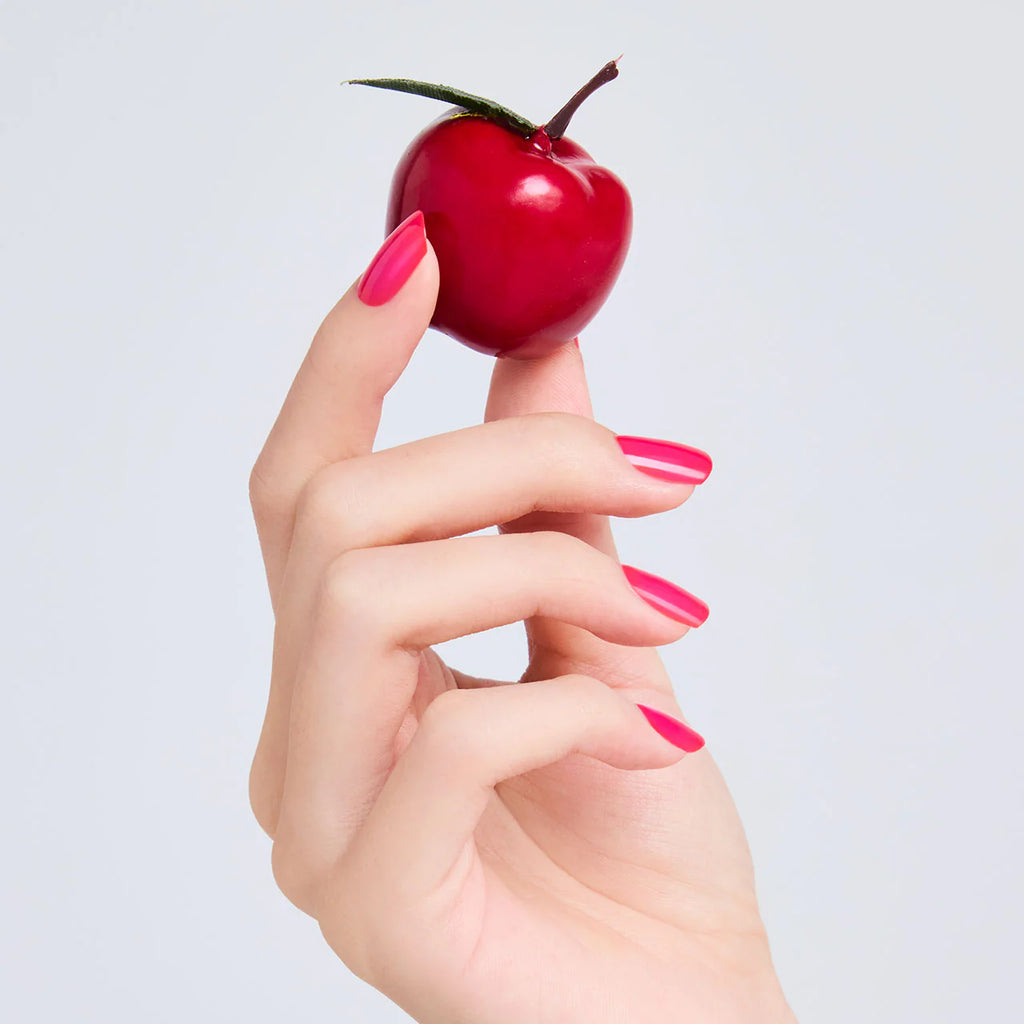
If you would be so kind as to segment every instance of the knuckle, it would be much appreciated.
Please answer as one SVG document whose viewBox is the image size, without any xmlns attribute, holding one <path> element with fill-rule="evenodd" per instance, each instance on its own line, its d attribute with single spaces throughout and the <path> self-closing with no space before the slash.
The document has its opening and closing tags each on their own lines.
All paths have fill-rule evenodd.
<svg viewBox="0 0 1024 1024">
<path fill-rule="evenodd" d="M 252 812 L 261 829 L 273 840 L 277 826 L 280 800 L 276 791 L 266 784 L 263 778 L 264 773 L 258 763 L 254 761 L 249 778 L 249 801 Z"/>
<path fill-rule="evenodd" d="M 578 537 L 555 530 L 544 530 L 518 535 L 540 560 L 577 562 L 592 555 L 594 551 L 592 547 Z"/>
<path fill-rule="evenodd" d="M 319 903 L 319 896 L 328 872 L 323 853 L 303 836 L 298 836 L 290 829 L 280 828 L 273 844 L 271 862 L 274 880 L 280 890 L 294 905 L 312 914 Z"/>
<path fill-rule="evenodd" d="M 361 634 L 378 634 L 383 624 L 385 611 L 381 598 L 386 589 L 380 584 L 383 574 L 378 549 L 355 548 L 343 552 L 332 559 L 324 573 L 319 602 L 319 615 L 333 623 L 344 622 L 358 629 Z"/>
<path fill-rule="evenodd" d="M 336 485 L 336 467 L 330 467 L 330 472 L 326 469 L 315 473 L 303 486 L 298 496 L 296 504 L 296 528 L 305 532 L 323 533 L 331 528 L 339 517 L 339 489 Z"/>
<path fill-rule="evenodd" d="M 256 520 L 260 522 L 279 512 L 283 503 L 281 494 L 274 475 L 269 472 L 262 453 L 257 459 L 250 472 L 248 483 L 248 494 L 251 507 Z"/>
<path fill-rule="evenodd" d="M 417 735 L 420 744 L 427 747 L 430 755 L 442 758 L 449 764 L 454 760 L 463 766 L 477 764 L 486 753 L 486 739 L 473 725 L 475 714 L 476 696 L 473 692 L 455 689 L 442 692 L 428 705 L 421 719 Z"/>
<path fill-rule="evenodd" d="M 580 698 L 591 698 L 609 692 L 608 686 L 594 677 L 581 673 L 571 673 L 558 678 L 559 685 L 569 693 Z"/>
<path fill-rule="evenodd" d="M 465 718 L 466 709 L 471 692 L 452 688 L 441 693 L 432 700 L 421 717 L 419 729 L 432 738 L 442 740 L 458 731 L 460 724 Z"/>
<path fill-rule="evenodd" d="M 527 414 L 524 419 L 531 422 L 538 429 L 549 434 L 557 434 L 561 431 L 576 434 L 587 419 L 581 415 L 564 411 L 539 411 L 539 412 Z"/>
<path fill-rule="evenodd" d="M 301 536 L 309 536 L 332 551 L 341 552 L 362 545 L 360 524 L 368 517 L 364 514 L 360 515 L 360 506 L 356 498 L 364 489 L 360 487 L 356 478 L 360 468 L 360 460 L 355 459 L 327 466 L 316 473 L 302 488 L 296 503 L 296 533 Z"/>
<path fill-rule="evenodd" d="M 595 425 L 592 420 L 578 414 L 565 412 L 546 411 L 526 415 L 522 419 L 522 428 L 527 434 L 532 445 L 554 458 L 576 451 L 581 443 L 585 443 Z"/>
<path fill-rule="evenodd" d="M 369 565 L 370 559 L 362 549 L 355 549 L 339 554 L 331 560 L 324 574 L 322 597 L 324 603 L 331 608 L 346 612 L 361 603 L 369 574 Z"/>
<path fill-rule="evenodd" d="M 582 708 L 597 711 L 617 702 L 618 698 L 609 686 L 595 677 L 577 673 L 559 678 L 559 686 Z"/>
<path fill-rule="evenodd" d="M 321 932 L 328 945 L 352 973 L 368 984 L 373 985 L 375 974 L 373 967 L 376 957 L 367 938 L 366 931 L 359 916 L 345 911 L 335 911 L 328 915 L 321 916 L 319 920 Z"/>
<path fill-rule="evenodd" d="M 292 837 L 284 832 L 280 832 L 273 843 L 271 858 L 272 871 L 275 882 L 283 894 L 294 903 L 298 903 L 301 894 L 308 884 L 308 876 L 303 863 L 303 858 Z"/>
<path fill-rule="evenodd" d="M 325 470 L 321 470 L 308 479 L 300 491 L 296 503 L 296 515 L 297 523 L 302 523 L 310 521 L 318 522 L 325 518 L 331 510 L 331 494 L 330 481 Z"/>
<path fill-rule="evenodd" d="M 555 679 L 553 684 L 560 696 L 560 700 L 571 713 L 579 728 L 588 733 L 595 729 L 603 732 L 611 723 L 621 723 L 624 715 L 631 714 L 630 702 L 599 679 L 582 674 L 572 674 Z"/>
<path fill-rule="evenodd" d="M 379 909 L 373 913 L 373 884 L 351 867 L 351 856 L 342 856 L 332 870 L 329 884 L 325 889 L 318 918 L 321 932 L 330 947 L 352 972 L 362 980 L 374 986 L 385 966 L 393 961 L 384 915 Z"/>
</svg>

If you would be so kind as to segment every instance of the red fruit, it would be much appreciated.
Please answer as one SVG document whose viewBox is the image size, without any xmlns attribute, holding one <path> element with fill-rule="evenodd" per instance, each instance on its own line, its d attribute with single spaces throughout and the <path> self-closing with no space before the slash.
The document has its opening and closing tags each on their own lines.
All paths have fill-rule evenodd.
<svg viewBox="0 0 1024 1024">
<path fill-rule="evenodd" d="M 632 227 L 631 201 L 624 185 L 611 171 L 599 165 L 577 144 L 561 136 L 572 114 L 586 96 L 618 73 L 612 61 L 545 126 L 537 126 L 493 103 L 446 88 L 392 80 L 374 80 L 364 83 L 456 100 L 461 106 L 427 127 L 407 148 L 393 176 L 386 226 L 389 232 L 411 213 L 421 209 L 440 268 L 440 290 L 432 325 L 476 350 L 524 359 L 545 354 L 573 339 L 598 311 L 610 292 L 624 262 Z"/>
</svg>

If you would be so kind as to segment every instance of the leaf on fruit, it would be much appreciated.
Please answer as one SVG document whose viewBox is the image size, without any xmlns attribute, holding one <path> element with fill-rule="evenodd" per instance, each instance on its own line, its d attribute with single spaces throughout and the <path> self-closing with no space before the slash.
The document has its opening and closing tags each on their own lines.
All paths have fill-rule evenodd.
<svg viewBox="0 0 1024 1024">
<path fill-rule="evenodd" d="M 511 110 L 490 100 L 449 86 L 427 83 L 406 79 L 375 79 L 349 80 L 342 84 L 356 84 L 417 95 L 455 104 L 471 112 L 476 113 L 501 123 L 520 135 L 527 137 L 537 130 L 537 125 Z"/>
</svg>

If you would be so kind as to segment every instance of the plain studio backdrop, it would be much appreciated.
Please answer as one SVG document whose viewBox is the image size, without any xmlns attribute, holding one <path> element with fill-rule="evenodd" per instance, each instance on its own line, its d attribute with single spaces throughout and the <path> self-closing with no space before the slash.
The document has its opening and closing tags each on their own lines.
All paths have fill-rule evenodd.
<svg viewBox="0 0 1024 1024">
<path fill-rule="evenodd" d="M 3 532 L 1 992 L 10 1022 L 405 1021 L 404 1014 L 350 975 L 272 884 L 268 844 L 247 809 L 246 778 L 268 687 L 272 621 L 246 495 L 247 474 L 316 325 L 380 244 L 389 174 L 409 139 L 444 109 L 428 100 L 339 85 L 347 77 L 397 75 L 462 85 L 543 121 L 605 61 L 625 51 L 620 78 L 586 103 L 569 133 L 624 178 L 635 200 L 636 233 L 620 284 L 582 339 L 598 417 L 614 429 L 704 446 L 716 459 L 712 479 L 678 512 L 616 527 L 623 559 L 677 580 L 710 602 L 709 624 L 665 652 L 681 702 L 724 770 L 748 829 L 778 969 L 797 1014 L 806 1023 L 1004 1021 L 1020 1007 L 1022 813 L 1022 403 L 1021 6 L 1009 3 L 483 3 L 217 2 L 5 3 L 0 10 Z M 477 422 L 492 361 L 430 332 L 385 408 L 381 447 Z M 456 643 L 456 664 L 514 678 L 525 648 L 512 628 Z"/>
</svg>

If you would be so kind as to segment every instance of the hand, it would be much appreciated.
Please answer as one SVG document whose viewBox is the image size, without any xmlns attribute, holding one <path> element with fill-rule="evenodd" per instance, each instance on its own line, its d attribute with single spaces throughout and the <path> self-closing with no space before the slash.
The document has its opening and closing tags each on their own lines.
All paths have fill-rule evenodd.
<svg viewBox="0 0 1024 1024">
<path fill-rule="evenodd" d="M 686 754 L 652 727 L 639 705 L 682 717 L 655 646 L 677 640 L 704 617 L 700 603 L 670 588 L 660 608 L 634 590 L 618 562 L 606 516 L 645 516 L 680 506 L 694 486 L 645 473 L 626 458 L 613 433 L 592 422 L 579 349 L 571 345 L 540 361 L 497 361 L 484 424 L 372 454 L 382 399 L 401 373 L 431 317 L 439 279 L 433 252 L 407 227 L 402 250 L 345 295 L 320 327 L 252 473 L 251 493 L 276 621 L 271 693 L 250 779 L 255 817 L 272 838 L 274 876 L 287 897 L 317 920 L 328 942 L 349 967 L 424 1024 L 524 1024 L 791 1021 L 776 979 L 756 903 L 748 850 L 733 804 L 707 750 Z M 519 685 L 469 677 L 445 665 L 430 645 L 516 620 L 525 620 L 531 658 Z M 686 726 L 667 724 L 690 750 L 702 743 Z M 502 523 L 498 536 L 459 536 Z"/>
</svg>

